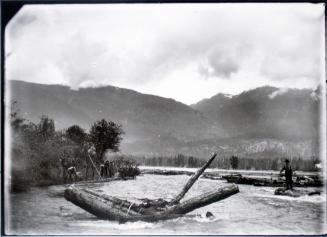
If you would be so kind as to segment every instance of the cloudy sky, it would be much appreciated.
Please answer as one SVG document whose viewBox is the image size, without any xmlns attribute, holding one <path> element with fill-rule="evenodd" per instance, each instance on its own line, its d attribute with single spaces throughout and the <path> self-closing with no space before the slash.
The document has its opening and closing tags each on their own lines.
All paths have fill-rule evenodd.
<svg viewBox="0 0 327 237">
<path fill-rule="evenodd" d="M 5 31 L 6 71 L 6 78 L 46 84 L 64 84 L 74 89 L 107 85 L 112 85 L 136 90 L 140 92 L 172 98 L 187 104 L 191 104 L 219 93 L 237 94 L 245 90 L 265 85 L 269 85 L 281 87 L 314 88 L 323 80 L 324 60 L 324 9 L 322 4 L 294 4 L 172 4 L 58 5 L 42 5 L 24 6 L 9 23 Z"/>
</svg>

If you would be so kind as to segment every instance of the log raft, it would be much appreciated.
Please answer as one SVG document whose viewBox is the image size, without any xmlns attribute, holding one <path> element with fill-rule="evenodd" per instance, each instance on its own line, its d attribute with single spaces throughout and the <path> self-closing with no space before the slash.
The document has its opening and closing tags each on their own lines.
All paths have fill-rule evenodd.
<svg viewBox="0 0 327 237">
<path fill-rule="evenodd" d="M 66 200 L 71 202 L 94 215 L 101 219 L 114 220 L 121 222 L 132 221 L 156 221 L 176 218 L 181 216 L 196 209 L 224 199 L 239 192 L 238 186 L 234 184 L 224 187 L 219 188 L 213 191 L 205 193 L 196 197 L 180 202 L 188 191 L 205 170 L 212 162 L 216 156 L 215 153 L 189 180 L 178 195 L 169 202 L 162 199 L 154 200 L 144 199 L 147 200 L 139 204 L 104 194 L 100 194 L 96 192 L 86 189 L 82 189 L 72 186 L 65 190 L 64 196 Z"/>
<path fill-rule="evenodd" d="M 86 189 L 79 189 L 75 187 L 70 187 L 65 190 L 64 198 L 101 219 L 114 220 L 121 222 L 132 221 L 150 221 L 148 222 L 170 219 L 179 217 L 196 209 L 227 198 L 239 192 L 237 185 L 229 185 L 210 192 L 205 193 L 199 196 L 194 197 L 183 202 L 172 205 L 167 205 L 163 207 L 159 205 L 158 206 L 154 205 L 149 207 L 145 207 L 141 204 L 137 204 L 104 194 L 100 194 Z"/>
</svg>

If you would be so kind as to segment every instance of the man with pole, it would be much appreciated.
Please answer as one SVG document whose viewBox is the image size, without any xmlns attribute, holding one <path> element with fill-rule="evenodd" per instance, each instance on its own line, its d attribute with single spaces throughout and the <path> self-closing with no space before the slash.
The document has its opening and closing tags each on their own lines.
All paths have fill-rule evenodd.
<svg viewBox="0 0 327 237">
<path fill-rule="evenodd" d="M 92 177 L 94 180 L 94 169 L 95 169 L 99 177 L 101 178 L 101 174 L 100 173 L 96 167 L 95 163 L 93 162 L 92 157 L 96 157 L 96 151 L 94 145 L 90 145 L 92 146 L 88 149 L 87 154 L 87 155 L 90 160 L 92 164 Z"/>
</svg>

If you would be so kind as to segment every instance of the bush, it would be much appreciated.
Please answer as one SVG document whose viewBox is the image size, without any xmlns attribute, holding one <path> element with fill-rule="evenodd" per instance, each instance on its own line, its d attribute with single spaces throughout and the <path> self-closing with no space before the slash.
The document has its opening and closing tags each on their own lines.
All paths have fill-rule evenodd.
<svg viewBox="0 0 327 237">
<path fill-rule="evenodd" d="M 125 158 L 122 156 L 115 158 L 111 161 L 114 171 L 114 173 L 118 172 L 120 177 L 124 178 L 125 177 L 134 177 L 140 174 L 140 171 L 137 164 L 136 164 L 135 160 L 129 158 Z"/>
</svg>

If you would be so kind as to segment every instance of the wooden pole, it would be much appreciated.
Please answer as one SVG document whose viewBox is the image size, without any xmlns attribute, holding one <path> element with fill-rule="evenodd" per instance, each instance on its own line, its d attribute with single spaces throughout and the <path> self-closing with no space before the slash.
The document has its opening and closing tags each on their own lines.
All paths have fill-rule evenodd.
<svg viewBox="0 0 327 237">
<path fill-rule="evenodd" d="M 192 186 L 200 176 L 205 170 L 212 162 L 215 158 L 217 154 L 218 153 L 214 153 L 212 157 L 194 174 L 188 181 L 182 190 L 170 203 L 170 205 L 172 205 L 176 204 L 183 198 L 186 193 Z"/>
<path fill-rule="evenodd" d="M 99 174 L 100 179 L 102 179 L 100 172 L 99 172 L 94 163 L 92 159 L 88 153 L 88 156 L 93 166 L 97 172 L 98 176 Z"/>
</svg>

